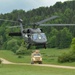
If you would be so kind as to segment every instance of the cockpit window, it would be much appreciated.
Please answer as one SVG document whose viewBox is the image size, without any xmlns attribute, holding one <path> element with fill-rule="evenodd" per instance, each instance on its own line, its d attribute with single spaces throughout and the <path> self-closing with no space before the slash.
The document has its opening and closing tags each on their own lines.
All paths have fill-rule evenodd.
<svg viewBox="0 0 75 75">
<path fill-rule="evenodd" d="M 37 34 L 33 34 L 33 39 L 36 40 L 38 36 Z"/>
<path fill-rule="evenodd" d="M 43 38 L 44 40 L 46 37 L 44 33 L 38 33 L 40 34 L 36 33 L 38 34 L 33 34 L 33 38 L 34 40 L 39 39 L 39 40 Z"/>
<path fill-rule="evenodd" d="M 46 37 L 44 33 L 41 33 L 42 38 L 44 38 L 45 40 Z"/>
</svg>

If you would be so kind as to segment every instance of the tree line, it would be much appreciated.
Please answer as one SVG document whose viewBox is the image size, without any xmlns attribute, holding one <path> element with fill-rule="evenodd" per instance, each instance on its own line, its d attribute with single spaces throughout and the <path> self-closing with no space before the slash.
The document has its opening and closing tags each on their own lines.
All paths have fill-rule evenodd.
<svg viewBox="0 0 75 75">
<path fill-rule="evenodd" d="M 4 14 L 0 14 L 0 19 L 12 20 L 16 21 L 18 18 L 19 17 L 23 19 L 23 25 L 27 25 L 26 24 L 28 25 L 30 23 L 35 23 L 47 18 L 48 18 L 55 15 L 60 17 L 51 21 L 45 22 L 47 23 L 54 24 L 58 23 L 56 24 L 75 24 L 75 1 L 65 1 L 64 3 L 60 2 L 58 2 L 54 5 L 49 7 L 39 7 L 39 8 L 27 11 L 27 12 L 23 10 L 13 10 L 12 12 Z M 47 36 L 48 42 L 48 43 L 47 47 L 50 48 L 66 48 L 70 47 L 71 42 L 72 40 L 75 36 L 75 26 L 65 26 L 63 27 L 59 26 L 55 27 L 51 26 L 53 27 L 41 27 Z M 8 28 L 8 26 L 17 25 L 18 25 L 17 23 L 13 23 L 9 22 L 0 21 L 0 49 L 10 49 L 8 50 L 12 49 L 15 53 L 15 50 L 19 49 L 22 46 L 23 42 L 22 37 L 11 37 L 7 34 L 9 34 L 9 32 L 14 32 L 14 31 L 16 32 L 20 30 L 21 29 L 15 28 L 11 28 L 13 29 Z M 29 27 L 31 26 L 26 26 Z"/>
</svg>

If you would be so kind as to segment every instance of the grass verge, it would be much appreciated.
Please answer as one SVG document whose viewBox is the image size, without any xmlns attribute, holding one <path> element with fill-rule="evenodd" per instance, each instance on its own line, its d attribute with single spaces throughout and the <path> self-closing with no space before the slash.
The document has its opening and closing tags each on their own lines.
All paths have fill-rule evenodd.
<svg viewBox="0 0 75 75">
<path fill-rule="evenodd" d="M 0 67 L 0 75 L 75 75 L 75 70 L 70 69 L 66 69 L 54 68 L 47 67 L 37 66 L 27 65 L 29 66 L 25 65 L 2 65 L 4 66 Z"/>
</svg>

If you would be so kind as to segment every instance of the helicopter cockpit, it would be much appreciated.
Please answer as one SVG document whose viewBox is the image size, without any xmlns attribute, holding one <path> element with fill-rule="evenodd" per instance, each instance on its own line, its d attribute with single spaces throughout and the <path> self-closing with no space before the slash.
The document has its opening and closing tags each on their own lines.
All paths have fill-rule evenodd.
<svg viewBox="0 0 75 75">
<path fill-rule="evenodd" d="M 32 40 L 38 43 L 43 43 L 47 41 L 45 34 L 46 33 L 34 33 L 36 34 L 32 34 Z"/>
</svg>

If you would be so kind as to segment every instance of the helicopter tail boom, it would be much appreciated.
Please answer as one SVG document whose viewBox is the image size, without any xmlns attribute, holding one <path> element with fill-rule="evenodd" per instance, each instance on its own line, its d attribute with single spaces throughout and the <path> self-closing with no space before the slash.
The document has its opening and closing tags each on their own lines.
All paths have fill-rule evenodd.
<svg viewBox="0 0 75 75">
<path fill-rule="evenodd" d="M 15 32 L 17 33 L 9 33 L 9 36 L 21 36 L 23 35 L 19 32 Z"/>
</svg>

